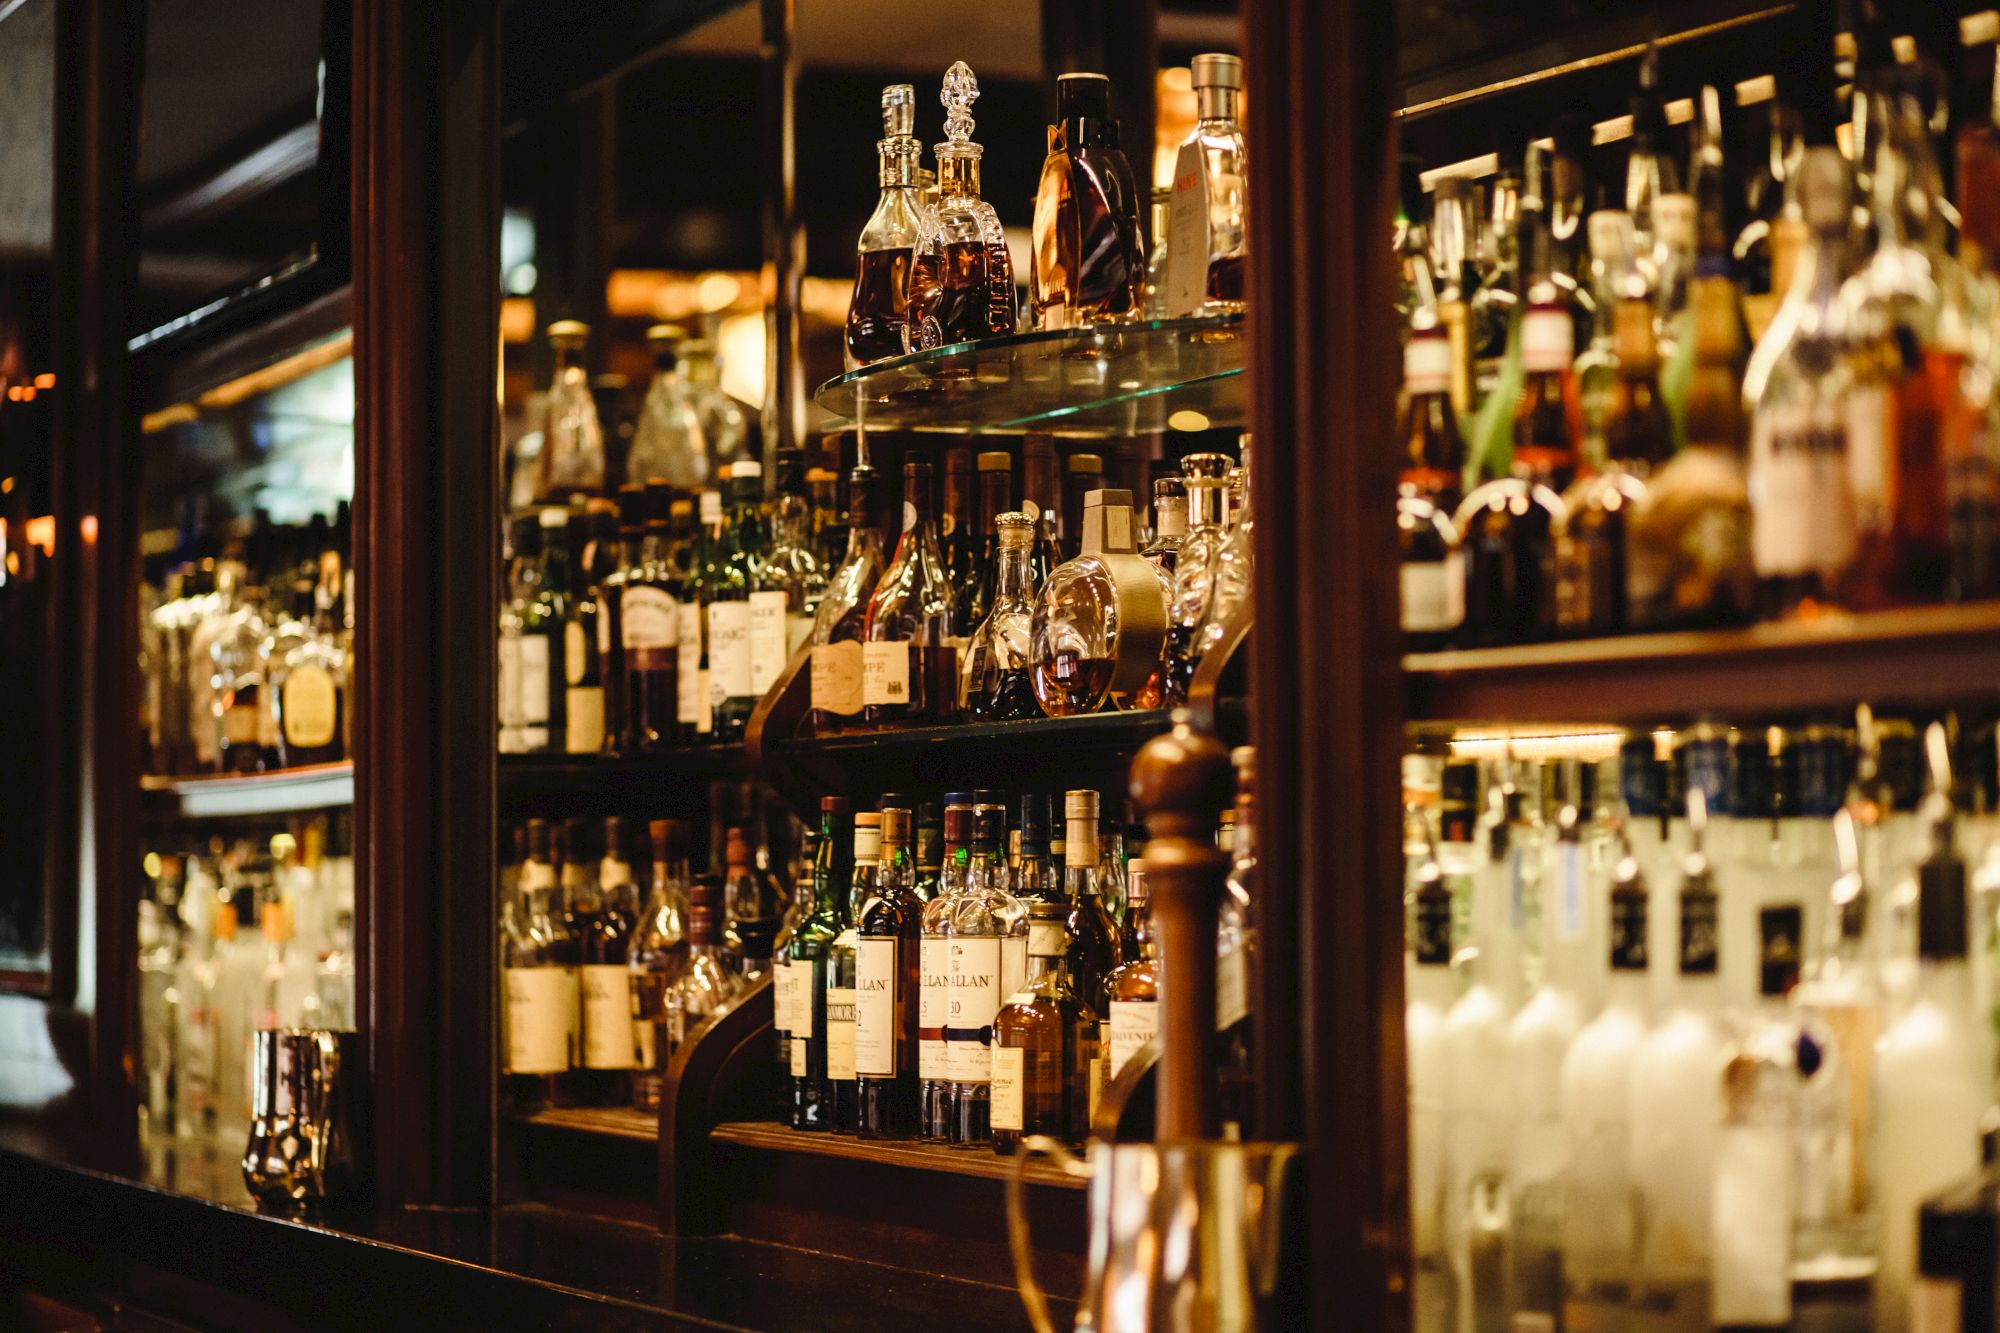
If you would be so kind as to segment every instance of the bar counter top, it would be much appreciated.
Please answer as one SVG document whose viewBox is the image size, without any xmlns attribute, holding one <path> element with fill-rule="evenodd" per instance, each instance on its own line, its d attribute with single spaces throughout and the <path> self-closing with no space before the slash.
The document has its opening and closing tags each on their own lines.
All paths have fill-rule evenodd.
<svg viewBox="0 0 2000 1333">
<path fill-rule="evenodd" d="M 231 1163 L 198 1151 L 154 1152 L 139 1179 L 78 1166 L 47 1143 L 0 1131 L 0 1293 L 32 1291 L 87 1311 L 109 1328 L 289 1329 L 354 1328 L 855 1330 L 927 1329 L 946 1314 L 958 1329 L 1016 1330 L 1028 1323 L 1012 1288 L 942 1277 L 736 1237 L 671 1238 L 645 1226 L 527 1203 L 473 1211 L 353 1207 L 306 1216 L 258 1211 Z M 0 1295 L 0 1326 L 11 1326 L 7 1295 Z"/>
</svg>

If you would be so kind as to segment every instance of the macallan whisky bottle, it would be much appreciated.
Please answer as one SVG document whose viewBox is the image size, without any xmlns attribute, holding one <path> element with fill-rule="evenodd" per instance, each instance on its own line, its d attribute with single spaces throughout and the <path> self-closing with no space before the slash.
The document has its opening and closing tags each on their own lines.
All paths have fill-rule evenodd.
<svg viewBox="0 0 2000 1333">
<path fill-rule="evenodd" d="M 878 142 L 881 195 L 857 245 L 857 274 L 845 328 L 846 366 L 851 369 L 906 352 L 910 269 L 917 241 L 926 226 L 916 184 L 921 145 L 914 136 L 915 92 L 910 84 L 886 86 L 881 98 L 884 138 Z"/>
<path fill-rule="evenodd" d="M 936 145 L 940 198 L 917 248 L 909 286 L 908 340 L 913 351 L 983 338 L 1012 335 L 1016 327 L 1015 288 L 1011 260 L 997 215 L 980 197 L 979 163 L 983 148 L 970 140 L 975 125 L 969 111 L 980 92 L 970 67 L 956 61 L 946 73 L 940 99 L 947 110 L 945 142 Z"/>
<path fill-rule="evenodd" d="M 1141 313 L 1146 262 L 1138 192 L 1129 163 L 1118 143 L 1118 124 L 1110 115 L 1109 79 L 1100 73 L 1069 73 L 1058 79 L 1058 121 L 1048 129 L 1048 154 L 1043 165 L 1033 219 L 1034 268 L 1031 302 L 1036 329 L 1062 329 L 1136 317 Z"/>
</svg>

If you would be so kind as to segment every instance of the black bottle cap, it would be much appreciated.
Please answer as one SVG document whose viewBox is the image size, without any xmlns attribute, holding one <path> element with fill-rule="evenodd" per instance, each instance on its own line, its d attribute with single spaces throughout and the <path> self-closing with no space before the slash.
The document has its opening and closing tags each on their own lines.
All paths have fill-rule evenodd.
<svg viewBox="0 0 2000 1333">
<path fill-rule="evenodd" d="M 1081 118 L 1109 120 L 1111 115 L 1110 106 L 1110 84 L 1107 75 L 1091 72 L 1076 72 L 1058 76 L 1059 115 L 1066 120 Z"/>
<path fill-rule="evenodd" d="M 1004 795 L 996 789 L 983 788 L 974 790 L 971 794 L 971 800 L 974 805 L 991 805 L 1004 807 L 1005 802 Z"/>
<path fill-rule="evenodd" d="M 1918 868 L 1918 947 L 1921 958 L 1945 960 L 1966 958 L 1968 949 L 1968 919 L 1965 863 L 1953 847 L 1945 846 L 1934 851 Z"/>
<path fill-rule="evenodd" d="M 1006 818 L 1004 808 L 993 806 L 981 806 L 974 811 L 972 841 L 975 847 L 989 851 L 996 849 L 1004 842 L 1006 835 Z"/>
<path fill-rule="evenodd" d="M 1046 852 L 1052 824 L 1052 799 L 1047 793 L 1031 793 L 1022 798 L 1020 814 L 1021 847 L 1025 855 L 1031 848 L 1038 852 Z"/>
<path fill-rule="evenodd" d="M 876 808 L 878 812 L 887 810 L 891 808 L 912 809 L 914 804 L 905 793 L 892 791 L 882 793 L 877 802 Z"/>
</svg>

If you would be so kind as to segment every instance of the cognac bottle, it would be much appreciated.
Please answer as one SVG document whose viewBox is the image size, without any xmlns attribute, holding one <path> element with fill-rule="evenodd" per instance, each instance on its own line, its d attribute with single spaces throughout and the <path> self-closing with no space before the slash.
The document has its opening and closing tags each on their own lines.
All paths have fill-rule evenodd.
<svg viewBox="0 0 2000 1333">
<path fill-rule="evenodd" d="M 941 99 L 947 111 L 945 142 L 936 145 L 940 196 L 916 251 L 909 288 L 909 341 L 913 351 L 989 337 L 1011 335 L 1016 329 L 1015 287 L 1011 260 L 997 215 L 980 197 L 979 163 L 983 148 L 970 140 L 974 125 L 969 109 L 980 93 L 971 69 L 963 61 L 954 63 L 945 76 Z"/>
<path fill-rule="evenodd" d="M 1048 147 L 1034 209 L 1033 319 L 1036 329 L 1062 329 L 1136 317 L 1141 313 L 1146 261 L 1137 185 L 1118 141 L 1118 124 L 1110 115 L 1109 80 L 1100 73 L 1070 73 L 1058 78 L 1058 122 L 1048 129 Z"/>
<path fill-rule="evenodd" d="M 915 248 L 925 224 L 917 189 L 917 166 L 922 146 L 914 136 L 915 94 L 912 85 L 896 84 L 885 88 L 882 95 L 883 138 L 878 144 L 881 192 L 876 208 L 861 234 L 857 249 L 857 275 L 846 323 L 845 348 L 849 370 L 907 351 L 909 272 Z"/>
</svg>

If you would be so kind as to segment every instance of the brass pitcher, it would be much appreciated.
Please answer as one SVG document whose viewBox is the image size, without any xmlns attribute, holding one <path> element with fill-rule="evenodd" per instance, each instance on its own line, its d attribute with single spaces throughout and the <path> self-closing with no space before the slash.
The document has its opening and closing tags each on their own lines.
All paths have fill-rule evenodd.
<svg viewBox="0 0 2000 1333">
<path fill-rule="evenodd" d="M 1281 1285 L 1288 1183 L 1298 1157 L 1296 1144 L 1215 1142 L 1118 1143 L 1093 1139 L 1081 1161 L 1051 1137 L 1032 1136 L 1023 1140 L 1008 1187 L 1009 1235 L 1017 1281 L 1035 1333 L 1054 1333 L 1044 1290 L 1035 1277 L 1026 1201 L 1026 1166 L 1036 1155 L 1050 1156 L 1066 1174 L 1089 1180 L 1090 1242 L 1085 1282 L 1074 1327 L 1080 1333 L 1232 1333 L 1289 1326 Z"/>
<path fill-rule="evenodd" d="M 242 1167 L 249 1192 L 264 1204 L 295 1207 L 341 1200 L 357 1188 L 361 1061 L 358 1035 L 350 1031 L 270 1029 L 252 1033 L 252 1119 Z"/>
</svg>

